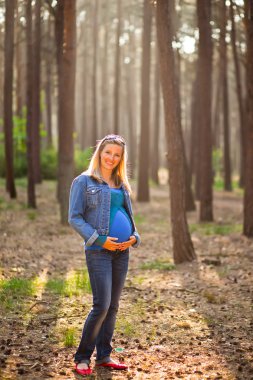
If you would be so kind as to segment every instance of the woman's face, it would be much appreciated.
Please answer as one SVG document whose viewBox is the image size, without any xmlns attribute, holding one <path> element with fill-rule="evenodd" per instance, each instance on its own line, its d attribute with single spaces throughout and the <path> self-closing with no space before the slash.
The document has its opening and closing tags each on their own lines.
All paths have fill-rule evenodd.
<svg viewBox="0 0 253 380">
<path fill-rule="evenodd" d="M 113 171 L 111 170 L 115 169 L 120 162 L 122 157 L 123 151 L 123 147 L 117 144 L 107 143 L 101 152 L 100 156 L 101 168 Z"/>
</svg>

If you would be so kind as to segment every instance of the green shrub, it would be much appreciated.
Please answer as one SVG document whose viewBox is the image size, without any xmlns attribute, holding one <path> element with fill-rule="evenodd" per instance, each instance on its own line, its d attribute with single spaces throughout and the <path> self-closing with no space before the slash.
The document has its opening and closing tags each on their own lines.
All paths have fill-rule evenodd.
<svg viewBox="0 0 253 380">
<path fill-rule="evenodd" d="M 55 180 L 57 177 L 58 154 L 55 148 L 45 148 L 41 150 L 41 170 L 43 179 L 51 179 Z M 19 141 L 20 146 L 22 149 L 14 151 L 14 174 L 15 178 L 27 177 L 27 161 L 26 152 L 23 151 L 23 147 Z M 86 170 L 89 164 L 89 160 L 92 154 L 92 150 L 93 149 L 89 148 L 83 151 L 76 148 L 74 157 L 75 163 L 75 176 Z M 0 177 L 5 177 L 6 170 L 5 167 L 5 160 L 4 143 L 3 145 L 4 138 L 3 134 L 0 134 Z"/>
<path fill-rule="evenodd" d="M 41 152 L 41 166 L 42 178 L 45 179 L 56 179 L 57 173 L 57 153 L 55 149 L 53 148 L 49 148 L 47 149 L 43 149 Z"/>
<path fill-rule="evenodd" d="M 76 149 L 75 152 L 75 158 L 74 156 L 75 162 L 75 175 L 78 175 L 88 168 L 89 162 L 93 152 L 92 148 L 87 148 L 84 150 Z"/>
</svg>

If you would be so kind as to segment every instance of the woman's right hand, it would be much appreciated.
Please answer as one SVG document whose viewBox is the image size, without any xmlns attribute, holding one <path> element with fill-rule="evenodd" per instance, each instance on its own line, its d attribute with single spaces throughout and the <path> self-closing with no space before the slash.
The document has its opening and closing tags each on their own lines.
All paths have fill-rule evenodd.
<svg viewBox="0 0 253 380">
<path fill-rule="evenodd" d="M 106 250 L 114 251 L 118 249 L 119 249 L 119 245 L 121 244 L 115 242 L 119 239 L 117 238 L 116 238 L 108 236 L 104 244 L 103 243 L 103 248 L 108 249 Z"/>
</svg>

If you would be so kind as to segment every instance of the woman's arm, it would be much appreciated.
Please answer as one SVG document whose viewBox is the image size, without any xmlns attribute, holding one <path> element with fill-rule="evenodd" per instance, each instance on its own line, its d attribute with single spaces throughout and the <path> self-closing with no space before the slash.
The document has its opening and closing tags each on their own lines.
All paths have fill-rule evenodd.
<svg viewBox="0 0 253 380">
<path fill-rule="evenodd" d="M 86 205 L 85 188 L 86 190 L 86 179 L 84 176 L 80 176 L 75 178 L 71 185 L 69 203 L 69 214 L 68 221 L 71 226 L 76 230 L 85 241 L 86 246 L 91 246 L 99 236 L 97 230 L 93 228 L 90 224 L 85 221 L 84 216 Z"/>
</svg>

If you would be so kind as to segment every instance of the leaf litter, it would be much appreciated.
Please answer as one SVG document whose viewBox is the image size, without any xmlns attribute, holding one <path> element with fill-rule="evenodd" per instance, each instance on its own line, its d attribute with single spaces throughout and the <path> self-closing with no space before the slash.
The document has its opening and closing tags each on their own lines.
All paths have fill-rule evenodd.
<svg viewBox="0 0 253 380">
<path fill-rule="evenodd" d="M 198 258 L 197 262 L 174 266 L 172 259 L 171 228 L 169 224 L 169 200 L 167 186 L 152 187 L 150 204 L 133 202 L 134 208 L 143 243 L 137 251 L 132 248 L 129 273 L 122 296 L 113 343 L 113 357 L 128 363 L 129 371 L 122 373 L 101 368 L 95 369 L 91 379 L 173 379 L 248 380 L 253 379 L 253 306 L 252 279 L 253 241 L 244 237 L 234 228 L 229 229 L 229 225 L 242 224 L 242 199 L 239 195 L 220 192 L 214 195 L 214 212 L 219 228 L 211 229 L 212 234 L 209 226 L 198 228 L 198 215 L 196 211 L 188 214 L 189 225 L 194 225 L 192 237 Z M 7 203 L 13 202 L 12 207 L 2 207 L 0 215 L 1 246 L 0 255 L 0 296 L 1 308 L 0 347 L 0 379 L 76 379 L 80 377 L 73 372 L 73 357 L 82 329 L 84 320 L 91 306 L 91 296 L 87 287 L 80 284 L 80 270 L 86 270 L 81 239 L 70 228 L 61 226 L 59 222 L 59 211 L 55 201 L 51 183 L 39 185 L 38 209 L 33 219 L 23 205 L 26 197 L 24 189 L 19 188 L 19 200 L 10 202 L 1 189 L 1 198 Z M 14 278 L 24 279 L 24 289 L 21 282 L 15 283 Z M 221 235 L 222 225 L 226 226 Z"/>
</svg>

